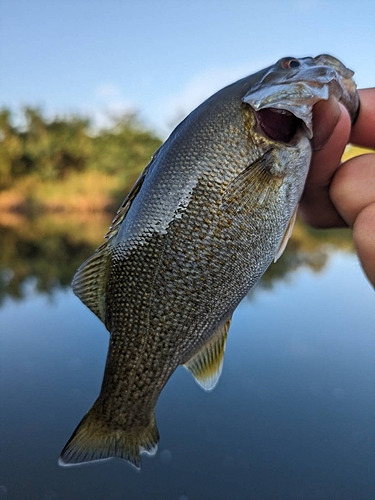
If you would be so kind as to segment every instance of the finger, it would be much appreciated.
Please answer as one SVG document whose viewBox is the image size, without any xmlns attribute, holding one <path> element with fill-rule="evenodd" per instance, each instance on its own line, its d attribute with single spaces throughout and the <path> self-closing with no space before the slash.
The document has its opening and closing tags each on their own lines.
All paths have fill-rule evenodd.
<svg viewBox="0 0 375 500">
<path fill-rule="evenodd" d="M 350 138 L 350 142 L 363 147 L 375 148 L 375 136 L 374 132 L 375 128 L 375 88 L 371 88 L 367 89 L 363 89 L 359 90 L 360 104 L 360 109 L 358 117 L 352 129 L 352 132 Z"/>
<path fill-rule="evenodd" d="M 323 146 L 327 143 L 332 134 L 341 114 L 341 109 L 336 98 L 332 96 L 326 101 L 320 101 L 313 107 L 313 135 L 312 142 L 313 150 L 316 151 L 321 150 Z"/>
<path fill-rule="evenodd" d="M 353 238 L 357 253 L 361 261 L 362 266 L 368 278 L 374 287 L 375 285 L 375 202 L 374 204 L 369 205 L 360 212 L 355 220 L 353 230 Z"/>
<path fill-rule="evenodd" d="M 315 227 L 325 228 L 330 227 L 342 227 L 346 225 L 334 206 L 329 195 L 329 189 L 332 178 L 339 167 L 342 155 L 349 138 L 351 126 L 349 115 L 345 107 L 339 104 L 341 112 L 338 121 L 325 145 L 318 151 L 314 152 L 305 188 L 300 205 L 300 212 L 304 221 L 309 224 Z M 325 114 L 321 113 L 318 117 L 321 121 L 324 121 Z M 314 126 L 318 128 L 322 124 L 318 121 Z"/>
<path fill-rule="evenodd" d="M 331 198 L 341 216 L 353 230 L 353 237 L 355 246 L 365 272 L 372 284 L 375 286 L 375 154 L 366 154 L 349 160 L 343 164 L 337 172 L 332 182 L 330 193 Z"/>
<path fill-rule="evenodd" d="M 330 189 L 330 197 L 335 207 L 348 226 L 353 227 L 355 221 L 359 213 L 367 206 L 375 202 L 375 154 L 366 154 L 350 159 L 341 166 L 334 177 Z"/>
</svg>

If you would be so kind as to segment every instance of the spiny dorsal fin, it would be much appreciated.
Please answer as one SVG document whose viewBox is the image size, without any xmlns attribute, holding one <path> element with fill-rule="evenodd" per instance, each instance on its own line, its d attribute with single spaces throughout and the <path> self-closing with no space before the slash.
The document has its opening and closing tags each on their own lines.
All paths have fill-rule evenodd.
<svg viewBox="0 0 375 500">
<path fill-rule="evenodd" d="M 111 254 L 110 250 L 111 240 L 117 235 L 119 228 L 137 195 L 152 164 L 157 154 L 158 150 L 153 156 L 151 160 L 135 183 L 122 204 L 115 217 L 108 232 L 106 233 L 105 237 L 107 241 L 102 244 L 90 258 L 83 263 L 74 276 L 72 284 L 74 293 L 81 299 L 81 301 L 105 323 L 105 294 L 111 258 Z"/>
<path fill-rule="evenodd" d="M 298 208 L 298 204 L 289 222 L 279 248 L 274 258 L 274 262 L 275 262 L 280 258 L 284 251 L 286 247 L 294 228 L 295 223 L 297 215 Z"/>
<path fill-rule="evenodd" d="M 217 330 L 197 353 L 189 360 L 183 366 L 190 371 L 199 385 L 206 391 L 212 391 L 217 384 L 221 374 L 223 366 L 224 354 L 227 336 L 231 320 L 231 318 Z"/>
<path fill-rule="evenodd" d="M 146 177 L 155 159 L 160 148 L 153 155 L 151 160 L 145 168 L 141 175 L 138 178 L 121 205 L 116 214 L 108 231 L 104 236 L 107 240 L 98 250 L 105 246 L 109 240 L 113 239 L 117 234 L 120 226 L 127 214 L 134 200 L 139 192 Z"/>
</svg>

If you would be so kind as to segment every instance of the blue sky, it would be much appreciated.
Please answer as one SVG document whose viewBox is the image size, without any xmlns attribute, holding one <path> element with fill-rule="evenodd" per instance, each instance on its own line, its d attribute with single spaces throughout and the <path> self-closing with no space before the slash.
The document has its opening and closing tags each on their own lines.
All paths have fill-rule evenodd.
<svg viewBox="0 0 375 500">
<path fill-rule="evenodd" d="M 375 86 L 375 2 L 371 0 L 348 1 L 308 0 L 270 1 L 266 0 L 85 0 L 2 0 L 0 10 L 0 105 L 16 109 L 23 105 L 39 105 L 48 115 L 77 112 L 90 115 L 100 124 L 105 123 L 107 114 L 137 109 L 142 118 L 162 135 L 166 135 L 178 120 L 216 90 L 285 56 L 304 56 L 331 53 L 356 72 L 358 87 Z"/>
</svg>

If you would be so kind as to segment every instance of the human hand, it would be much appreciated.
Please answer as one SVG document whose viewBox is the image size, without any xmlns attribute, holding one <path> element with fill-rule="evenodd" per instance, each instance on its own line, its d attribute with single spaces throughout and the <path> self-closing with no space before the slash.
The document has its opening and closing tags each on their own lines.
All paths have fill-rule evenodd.
<svg viewBox="0 0 375 500">
<path fill-rule="evenodd" d="M 351 126 L 349 115 L 345 108 L 333 98 L 328 101 L 321 101 L 314 108 L 314 122 L 313 157 L 304 193 L 300 205 L 300 212 L 304 221 L 317 228 L 340 227 L 352 227 L 354 244 L 363 268 L 371 283 L 375 286 L 375 153 L 358 156 L 340 164 L 341 157 L 348 142 L 364 147 L 375 148 L 375 88 L 359 90 L 361 106 L 357 121 Z"/>
</svg>

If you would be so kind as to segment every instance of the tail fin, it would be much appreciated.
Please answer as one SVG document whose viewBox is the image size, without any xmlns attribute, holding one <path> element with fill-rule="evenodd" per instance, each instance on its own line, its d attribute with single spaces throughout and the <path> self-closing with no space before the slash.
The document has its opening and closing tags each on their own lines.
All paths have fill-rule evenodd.
<svg viewBox="0 0 375 500">
<path fill-rule="evenodd" d="M 118 457 L 127 460 L 138 469 L 142 468 L 140 456 L 143 452 L 150 455 L 156 454 L 159 437 L 154 414 L 152 414 L 148 426 L 143 428 L 129 428 L 111 427 L 105 421 L 101 420 L 95 410 L 95 404 L 84 417 L 65 446 L 59 459 L 59 465 L 65 466 L 76 465 L 87 462 L 108 459 L 114 457 Z"/>
</svg>

